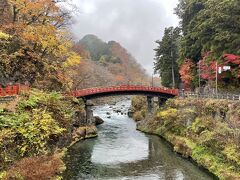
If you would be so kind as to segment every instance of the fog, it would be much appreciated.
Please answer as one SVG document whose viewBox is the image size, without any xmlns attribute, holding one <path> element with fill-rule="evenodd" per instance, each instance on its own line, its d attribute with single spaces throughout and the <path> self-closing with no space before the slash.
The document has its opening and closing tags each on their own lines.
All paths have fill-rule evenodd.
<svg viewBox="0 0 240 180">
<path fill-rule="evenodd" d="M 179 0 L 73 0 L 73 3 L 77 6 L 79 10 L 74 16 L 74 22 L 71 29 L 77 41 L 87 34 L 94 34 L 104 41 L 114 40 L 118 42 L 128 50 L 147 71 L 151 75 L 153 71 L 154 52 L 153 49 L 156 48 L 155 40 L 161 39 L 165 27 L 174 26 L 178 26 L 178 19 L 173 10 L 176 6 Z"/>
</svg>

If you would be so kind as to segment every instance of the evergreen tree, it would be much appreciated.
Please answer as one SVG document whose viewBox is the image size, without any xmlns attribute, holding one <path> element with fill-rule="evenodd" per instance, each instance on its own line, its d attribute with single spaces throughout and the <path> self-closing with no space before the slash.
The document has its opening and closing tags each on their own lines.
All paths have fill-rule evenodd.
<svg viewBox="0 0 240 180">
<path fill-rule="evenodd" d="M 180 25 L 183 35 L 183 37 L 181 41 L 180 56 L 180 57 L 179 61 L 181 65 L 184 61 L 186 59 L 184 58 L 191 59 L 196 62 L 201 58 L 201 54 L 202 46 L 201 41 L 198 41 L 198 37 L 194 36 L 193 35 L 193 29 L 195 26 L 196 19 L 199 13 L 205 8 L 205 4 L 206 0 L 180 0 L 180 1 L 176 9 L 175 8 L 175 13 L 177 14 L 181 21 L 180 20 Z"/>
<path fill-rule="evenodd" d="M 223 54 L 240 54 L 239 46 L 240 42 L 240 26 L 239 22 L 240 16 L 240 0 L 180 0 L 180 1 L 175 11 L 181 20 L 181 28 L 183 33 L 183 37 L 181 41 L 180 56 L 179 61 L 181 65 L 185 58 L 192 59 L 195 63 L 200 60 L 203 53 L 210 51 L 212 52 L 213 59 L 220 59 Z"/>
<path fill-rule="evenodd" d="M 179 76 L 178 69 L 177 60 L 179 57 L 178 48 L 180 36 L 180 29 L 178 28 L 170 27 L 165 29 L 164 34 L 164 35 L 161 41 L 159 40 L 155 42 L 159 45 L 158 46 L 155 50 L 156 51 L 154 68 L 155 72 L 159 72 L 161 77 L 162 85 L 166 87 L 176 87 L 179 83 Z"/>
</svg>

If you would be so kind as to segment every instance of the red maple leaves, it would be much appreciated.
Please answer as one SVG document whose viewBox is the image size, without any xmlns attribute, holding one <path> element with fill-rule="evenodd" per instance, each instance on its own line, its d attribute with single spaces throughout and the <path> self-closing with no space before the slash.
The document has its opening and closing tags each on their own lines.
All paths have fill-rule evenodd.
<svg viewBox="0 0 240 180">
<path fill-rule="evenodd" d="M 220 60 L 218 62 L 217 60 L 212 58 L 211 56 L 211 52 L 206 52 L 203 56 L 202 60 L 198 61 L 197 66 L 189 59 L 186 59 L 182 65 L 180 67 L 179 74 L 180 72 L 182 82 L 184 83 L 185 87 L 186 88 L 190 88 L 195 75 L 196 76 L 197 75 L 195 70 L 194 69 L 198 68 L 198 70 L 202 79 L 209 81 L 217 79 L 216 78 L 216 71 L 221 71 L 221 73 L 218 72 L 217 77 L 220 81 L 223 78 L 228 77 L 226 76 L 233 78 L 240 78 L 240 56 L 239 56 L 232 54 L 224 54 Z M 230 69 L 224 66 L 230 66 Z M 226 74 L 225 71 L 231 72 Z"/>
<path fill-rule="evenodd" d="M 186 59 L 182 65 L 181 66 L 179 72 L 181 76 L 181 79 L 184 84 L 184 86 L 186 89 L 190 88 L 193 78 L 194 74 L 194 71 L 193 71 L 195 67 L 195 65 L 190 59 Z"/>
<path fill-rule="evenodd" d="M 231 66 L 231 71 L 233 75 L 234 76 L 238 78 L 240 78 L 240 56 L 235 55 L 231 54 L 225 54 L 223 57 L 225 61 L 225 65 L 226 64 Z"/>
</svg>

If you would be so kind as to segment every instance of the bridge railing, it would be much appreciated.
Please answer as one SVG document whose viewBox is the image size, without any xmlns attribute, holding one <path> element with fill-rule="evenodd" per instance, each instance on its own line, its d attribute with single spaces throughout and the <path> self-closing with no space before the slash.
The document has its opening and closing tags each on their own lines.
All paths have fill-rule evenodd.
<svg viewBox="0 0 240 180">
<path fill-rule="evenodd" d="M 199 98 L 205 98 L 220 99 L 233 100 L 240 101 L 240 94 L 236 94 L 220 93 L 216 94 L 210 93 L 203 93 L 187 92 L 182 92 L 182 91 L 178 94 L 182 97 L 186 97 Z"/>
<path fill-rule="evenodd" d="M 79 90 L 75 90 L 68 93 L 65 93 L 65 95 L 69 95 L 77 97 L 79 97 L 94 94 L 99 93 L 117 91 L 131 91 L 135 90 L 140 91 L 150 91 L 159 93 L 160 92 L 173 95 L 178 95 L 178 90 L 176 89 L 170 89 L 163 87 L 142 86 L 140 85 L 132 85 L 126 84 L 128 85 L 111 86 L 107 87 L 98 87 L 83 89 Z"/>
<path fill-rule="evenodd" d="M 16 84 L 14 85 L 7 85 L 5 88 L 1 87 L 0 88 L 0 97 L 11 96 L 15 96 L 23 92 L 28 91 L 29 91 L 30 87 L 27 85 Z"/>
</svg>

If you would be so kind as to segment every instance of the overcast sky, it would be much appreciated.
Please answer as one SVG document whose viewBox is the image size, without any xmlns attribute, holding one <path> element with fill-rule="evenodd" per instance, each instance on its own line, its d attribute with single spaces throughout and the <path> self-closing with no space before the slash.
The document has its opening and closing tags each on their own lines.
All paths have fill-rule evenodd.
<svg viewBox="0 0 240 180">
<path fill-rule="evenodd" d="M 154 52 L 153 50 L 156 46 L 155 40 L 161 39 L 165 27 L 174 26 L 178 26 L 178 18 L 173 14 L 173 10 L 178 2 L 178 0 L 73 0 L 74 4 L 76 4 L 79 9 L 79 13 L 75 16 L 72 30 L 77 40 L 81 39 L 85 34 L 95 34 L 101 39 L 105 41 L 113 40 L 118 42 L 128 50 L 147 71 L 151 75 L 153 71 Z"/>
</svg>

